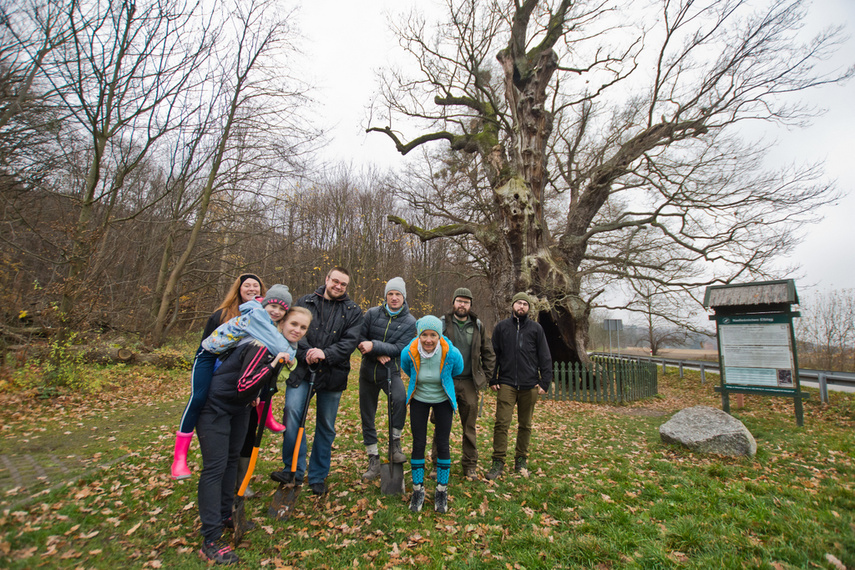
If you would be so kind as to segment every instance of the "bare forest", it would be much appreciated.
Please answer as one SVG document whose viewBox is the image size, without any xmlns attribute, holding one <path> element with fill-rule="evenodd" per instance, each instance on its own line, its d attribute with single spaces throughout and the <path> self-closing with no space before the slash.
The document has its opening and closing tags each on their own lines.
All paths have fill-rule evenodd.
<svg viewBox="0 0 855 570">
<path fill-rule="evenodd" d="M 631 310 L 652 329 L 686 324 L 706 285 L 780 277 L 777 262 L 792 249 L 817 207 L 834 199 L 837 192 L 818 164 L 768 169 L 764 143 L 745 138 L 738 127 L 754 121 L 799 125 L 817 112 L 800 101 L 812 87 L 847 79 L 853 71 L 823 66 L 844 36 L 839 28 L 804 38 L 798 24 L 808 6 L 800 1 L 653 1 L 630 17 L 609 2 L 447 0 L 440 22 L 428 22 L 415 12 L 390 21 L 412 66 L 382 70 L 366 129 L 414 160 L 406 170 L 324 161 L 324 133 L 312 113 L 313 89 L 289 64 L 301 57 L 294 2 L 229 0 L 225 2 L 0 0 L 0 344 L 7 346 L 82 333 L 132 334 L 152 347 L 201 326 L 238 273 L 252 271 L 269 285 L 285 282 L 296 296 L 312 291 L 335 264 L 352 271 L 350 294 L 364 309 L 381 301 L 385 280 L 398 275 L 406 280 L 410 307 L 417 316 L 446 311 L 456 286 L 475 291 L 477 313 L 489 326 L 504 316 L 514 291 L 529 290 L 558 360 L 586 360 L 592 310 Z"/>
<path fill-rule="evenodd" d="M 416 311 L 427 312 L 464 276 L 447 277 L 454 267 L 448 248 L 419 244 L 385 220 L 396 208 L 386 179 L 391 175 L 366 168 L 313 167 L 319 133 L 299 111 L 310 104 L 310 88 L 291 75 L 283 63 L 295 56 L 292 15 L 275 2 L 236 2 L 205 12 L 201 6 L 179 2 L 50 2 L 21 4 L 4 2 L 1 58 L 3 91 L 0 166 L 2 201 L 2 325 L 6 344 L 61 330 L 137 333 L 159 345 L 169 333 L 198 329 L 239 272 L 254 271 L 269 284 L 284 282 L 298 295 L 315 289 L 331 265 L 345 265 L 354 273 L 351 295 L 366 306 L 380 301 L 385 280 L 399 274 L 407 277 Z"/>
</svg>

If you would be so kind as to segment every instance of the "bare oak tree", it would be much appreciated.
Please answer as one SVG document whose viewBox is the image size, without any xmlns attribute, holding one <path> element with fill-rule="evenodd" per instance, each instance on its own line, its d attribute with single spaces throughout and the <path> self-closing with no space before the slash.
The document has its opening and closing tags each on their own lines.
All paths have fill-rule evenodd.
<svg viewBox="0 0 855 570">
<path fill-rule="evenodd" d="M 677 347 L 684 343 L 688 337 L 690 317 L 680 308 L 687 306 L 677 297 L 676 299 L 654 283 L 647 281 L 633 284 L 638 285 L 637 296 L 629 305 L 633 311 L 640 314 L 643 322 L 641 329 L 644 336 L 636 341 L 637 345 L 648 345 L 651 355 L 659 354 L 660 349 L 669 345 Z"/>
<path fill-rule="evenodd" d="M 798 34 L 806 8 L 800 0 L 772 0 L 759 9 L 747 1 L 661 1 L 651 10 L 601 2 L 585 3 L 568 0 L 517 0 L 513 2 L 447 1 L 447 19 L 432 32 L 414 15 L 397 27 L 402 47 L 418 62 L 419 75 L 411 77 L 395 70 L 386 71 L 378 114 L 367 131 L 383 133 L 402 154 L 439 140 L 456 156 L 452 170 L 464 168 L 478 185 L 489 187 L 490 199 L 475 219 L 465 211 L 467 205 L 442 211 L 430 197 L 423 206 L 443 223 L 426 228 L 396 216 L 389 219 L 423 240 L 464 236 L 479 244 L 492 286 L 503 307 L 516 289 L 534 293 L 541 323 L 560 340 L 551 347 L 557 360 L 586 360 L 587 322 L 593 300 L 612 279 L 646 280 L 692 290 L 703 284 L 768 274 L 771 260 L 796 244 L 796 228 L 810 219 L 810 210 L 833 196 L 815 167 L 766 171 L 762 144 L 741 142 L 737 126 L 751 119 L 796 124 L 808 119 L 814 111 L 799 104 L 792 94 L 851 76 L 851 70 L 824 71 L 820 66 L 840 39 L 840 30 L 828 30 L 804 43 Z M 407 140 L 392 124 L 403 116 L 403 128 L 419 123 L 427 132 Z M 674 266 L 704 266 L 683 276 Z M 632 239 L 642 236 L 652 241 L 639 249 Z"/>
</svg>

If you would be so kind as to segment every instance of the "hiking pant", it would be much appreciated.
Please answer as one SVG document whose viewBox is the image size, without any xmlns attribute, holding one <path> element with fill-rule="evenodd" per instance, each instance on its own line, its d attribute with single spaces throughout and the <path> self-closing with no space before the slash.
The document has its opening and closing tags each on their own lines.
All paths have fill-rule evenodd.
<svg viewBox="0 0 855 570">
<path fill-rule="evenodd" d="M 393 411 L 392 416 L 392 428 L 398 430 L 399 434 L 403 430 L 406 420 L 406 391 L 399 373 L 392 373 L 392 395 L 388 395 L 388 382 L 385 377 L 376 383 L 372 380 L 363 378 L 360 374 L 359 383 L 359 403 L 361 419 L 363 442 L 366 446 L 378 443 L 378 439 L 375 421 L 380 392 L 387 393 L 387 398 L 391 397 Z"/>
<path fill-rule="evenodd" d="M 496 415 L 493 436 L 493 449 L 492 460 L 505 463 L 508 441 L 508 433 L 515 406 L 517 409 L 518 425 L 516 443 L 515 458 L 528 458 L 529 446 L 534 408 L 538 398 L 538 388 L 520 390 L 508 385 L 500 384 L 497 394 Z"/>
</svg>

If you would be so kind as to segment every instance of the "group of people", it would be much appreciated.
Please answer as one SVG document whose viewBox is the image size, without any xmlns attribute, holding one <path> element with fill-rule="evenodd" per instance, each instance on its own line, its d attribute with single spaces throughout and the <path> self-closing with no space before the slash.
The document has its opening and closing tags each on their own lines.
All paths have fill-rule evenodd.
<svg viewBox="0 0 855 570">
<path fill-rule="evenodd" d="M 432 460 L 436 475 L 434 510 L 446 513 L 451 466 L 450 437 L 455 411 L 459 412 L 463 435 L 460 465 L 465 478 L 477 479 L 476 421 L 479 413 L 479 391 L 489 386 L 497 395 L 492 464 L 485 478 L 492 480 L 502 476 L 507 455 L 508 433 L 516 407 L 518 420 L 514 470 L 526 470 L 534 407 L 539 395 L 547 392 L 552 376 L 551 358 L 543 329 L 528 316 L 533 301 L 523 292 L 512 297 L 512 316 L 497 323 L 491 338 L 472 309 L 473 297 L 469 288 L 454 291 L 451 312 L 439 318 L 430 314 L 417 320 L 409 311 L 405 281 L 398 276 L 386 282 L 383 304 L 364 312 L 346 295 L 351 276 L 345 268 L 335 267 L 325 276 L 325 283 L 293 304 L 287 286 L 275 285 L 265 292 L 262 280 L 252 274 L 241 275 L 207 325 L 191 374 L 192 393 L 176 436 L 172 477 L 177 479 L 190 477 L 186 459 L 194 428 L 199 438 L 203 464 L 198 492 L 203 541 L 200 556 L 223 565 L 238 562 L 238 557 L 222 539 L 223 530 L 231 525 L 235 490 L 245 474 L 255 426 L 262 418 L 261 410 L 276 391 L 277 361 L 292 367 L 287 383 L 282 425 L 270 417 L 267 428 L 283 433 L 282 452 L 284 469 L 270 473 L 271 480 L 288 485 L 306 482 L 314 495 L 325 495 L 341 395 L 347 387 L 351 356 L 356 349 L 363 355 L 359 375 L 359 404 L 363 438 L 368 464 L 362 480 L 371 481 L 379 477 L 381 462 L 375 421 L 380 391 L 386 393 L 391 407 L 389 461 L 398 464 L 407 462 L 400 442 L 409 408 L 412 445 L 410 460 L 413 490 L 408 507 L 418 513 L 425 501 L 425 458 L 429 423 L 434 422 Z M 305 437 L 297 441 L 298 426 L 313 395 L 316 403 L 315 431 L 310 455 Z M 298 458 L 295 471 L 290 467 L 296 446 Z M 400 371 L 409 376 L 406 388 Z"/>
</svg>

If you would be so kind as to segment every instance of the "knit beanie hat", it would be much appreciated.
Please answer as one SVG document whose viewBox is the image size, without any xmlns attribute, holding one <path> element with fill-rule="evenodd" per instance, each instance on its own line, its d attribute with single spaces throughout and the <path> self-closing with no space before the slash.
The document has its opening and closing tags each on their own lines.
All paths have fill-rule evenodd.
<svg viewBox="0 0 855 570">
<path fill-rule="evenodd" d="M 470 301 L 474 299 L 470 289 L 461 287 L 456 289 L 453 295 L 452 300 L 454 301 L 457 297 L 461 297 L 468 298 Z"/>
<path fill-rule="evenodd" d="M 388 281 L 385 287 L 384 294 L 384 299 L 390 291 L 396 291 L 400 292 L 403 296 L 406 301 L 407 294 L 406 291 L 406 286 L 404 280 L 400 277 L 394 277 Z"/>
<path fill-rule="evenodd" d="M 292 302 L 292 296 L 287 285 L 275 284 L 268 290 L 263 300 L 262 305 L 263 306 L 273 303 L 280 305 L 287 310 L 290 306 Z"/>
<path fill-rule="evenodd" d="M 438 335 L 442 336 L 442 323 L 440 319 L 432 315 L 427 315 L 417 320 L 416 325 L 417 331 L 419 335 L 426 330 L 434 330 Z"/>
<path fill-rule="evenodd" d="M 522 300 L 526 302 L 531 306 L 532 305 L 532 301 L 528 294 L 524 292 L 518 292 L 513 296 L 512 301 L 512 306 L 517 300 Z"/>
</svg>

